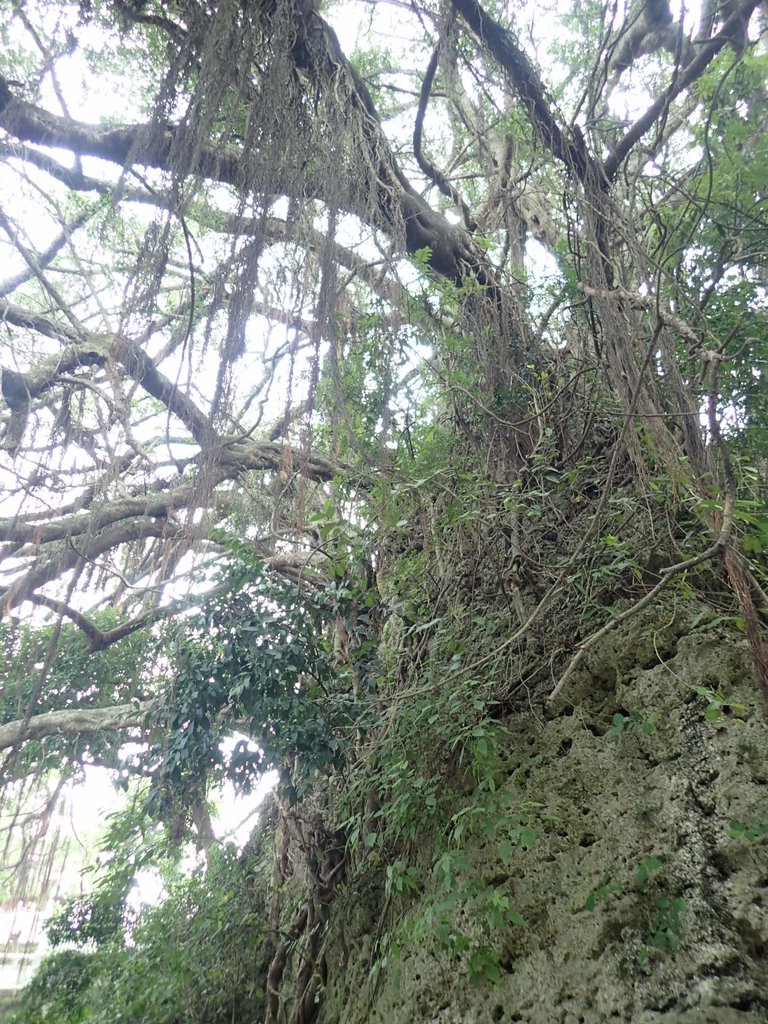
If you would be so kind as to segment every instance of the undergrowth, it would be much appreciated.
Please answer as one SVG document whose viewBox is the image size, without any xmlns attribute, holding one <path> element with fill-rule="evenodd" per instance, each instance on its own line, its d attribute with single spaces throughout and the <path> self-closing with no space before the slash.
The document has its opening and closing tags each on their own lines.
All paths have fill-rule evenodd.
<svg viewBox="0 0 768 1024">
<path fill-rule="evenodd" d="M 50 953 L 23 994 L 19 1011 L 13 1019 L 21 1024 L 76 1024 L 92 1020 L 104 1024 L 135 1024 L 138 1020 L 155 1024 L 216 1024 L 253 1018 L 263 999 L 262 981 L 269 952 L 263 889 L 252 864 L 227 847 L 212 850 L 207 869 L 199 868 L 190 877 L 176 876 L 159 905 L 145 908 L 127 934 L 120 930 L 85 944 L 85 948 L 59 948 Z"/>
</svg>

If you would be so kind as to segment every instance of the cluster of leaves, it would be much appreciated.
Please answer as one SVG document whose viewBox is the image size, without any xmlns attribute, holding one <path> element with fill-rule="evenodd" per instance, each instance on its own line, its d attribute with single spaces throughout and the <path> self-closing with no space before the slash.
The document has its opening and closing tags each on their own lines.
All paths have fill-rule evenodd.
<svg viewBox="0 0 768 1024">
<path fill-rule="evenodd" d="M 240 558 L 227 567 L 228 589 L 207 602 L 198 616 L 175 629 L 169 656 L 173 684 L 168 688 L 161 734 L 148 759 L 156 764 L 151 805 L 158 810 L 170 799 L 200 796 L 208 779 L 225 778 L 247 793 L 266 770 L 291 768 L 285 779 L 297 797 L 306 793 L 316 772 L 341 764 L 344 752 L 342 738 L 356 718 L 353 694 L 339 691 L 327 631 L 328 622 L 339 604 L 333 587 L 319 595 L 301 592 L 296 586 L 271 574 L 253 558 L 246 545 L 239 545 Z M 223 749 L 222 738 L 240 733 L 234 745 Z"/>
<path fill-rule="evenodd" d="M 208 867 L 196 870 L 191 877 L 167 876 L 167 897 L 157 906 L 143 909 L 131 929 L 131 943 L 125 944 L 123 931 L 90 934 L 89 949 L 60 949 L 49 955 L 26 990 L 13 1024 L 73 1024 L 94 1019 L 104 1024 L 127 1024 L 142 1020 L 154 1024 L 229 1024 L 233 1020 L 257 1019 L 260 1013 L 268 951 L 262 888 L 249 863 L 229 847 L 213 850 Z"/>
<path fill-rule="evenodd" d="M 731 824 L 728 831 L 729 837 L 736 839 L 744 839 L 750 842 L 760 841 L 768 837 L 768 814 L 765 814 L 751 819 L 745 822 L 744 821 L 734 820 Z"/>
<path fill-rule="evenodd" d="M 33 979 L 24 991 L 18 1013 L 13 1016 L 14 1024 L 79 1024 L 89 1018 L 88 992 L 94 978 L 99 972 L 99 964 L 92 955 L 78 950 L 63 950 L 47 957 Z"/>
<path fill-rule="evenodd" d="M 720 691 L 707 686 L 695 686 L 692 690 L 700 697 L 707 701 L 707 706 L 703 716 L 709 721 L 717 721 L 724 716 L 732 716 L 736 722 L 742 722 L 747 711 L 746 704 L 732 702 Z"/>
<path fill-rule="evenodd" d="M 765 212 L 765 168 L 768 155 L 764 93 L 768 62 L 766 53 L 750 49 L 736 63 L 729 52 L 723 53 L 697 83 L 697 96 L 706 115 L 691 122 L 691 137 L 703 156 L 687 188 L 689 200 L 681 216 L 674 203 L 661 214 L 671 227 L 668 248 L 673 261 L 682 260 L 681 273 L 675 272 L 678 285 L 698 316 L 704 316 L 706 344 L 727 356 L 718 381 L 726 427 L 733 449 L 750 461 L 765 449 L 768 439 L 768 411 L 765 367 L 768 356 L 765 327 L 765 293 L 768 222 Z"/>
<path fill-rule="evenodd" d="M 612 717 L 612 723 L 605 735 L 606 739 L 611 740 L 618 743 L 625 736 L 639 737 L 641 735 L 647 736 L 651 733 L 658 715 L 654 713 L 645 718 L 640 712 L 634 711 L 627 714 L 616 712 Z"/>
<path fill-rule="evenodd" d="M 344 800 L 350 817 L 343 823 L 351 850 L 363 855 L 362 878 L 378 874 L 383 883 L 386 912 L 381 922 L 373 971 L 383 970 L 407 948 L 426 947 L 463 965 L 475 983 L 494 981 L 500 978 L 498 936 L 507 927 L 525 927 L 507 887 L 492 884 L 477 868 L 473 851 L 480 845 L 489 851 L 495 875 L 506 875 L 512 850 L 536 846 L 535 808 L 513 806 L 504 787 L 505 733 L 498 690 L 505 663 L 503 656 L 477 674 L 470 668 L 504 643 L 515 622 L 503 581 L 503 558 L 490 537 L 499 533 L 509 514 L 482 468 L 478 467 L 452 425 L 431 414 L 396 453 L 397 483 L 375 488 L 370 498 L 371 512 L 380 516 L 381 560 L 387 571 L 380 579 L 390 615 L 378 648 L 385 672 L 372 702 L 379 714 L 372 755 L 353 767 Z M 434 896 L 413 910 L 414 898 L 428 893 Z M 471 356 L 456 351 L 457 366 Z"/>
<path fill-rule="evenodd" d="M 584 908 L 591 913 L 617 895 L 632 893 L 635 900 L 639 900 L 638 907 L 642 917 L 646 943 L 641 947 L 639 956 L 642 963 L 648 960 L 652 950 L 676 952 L 680 945 L 682 926 L 681 918 L 686 906 L 684 898 L 673 895 L 656 884 L 655 891 L 646 894 L 650 881 L 664 867 L 660 857 L 653 855 L 641 860 L 630 883 L 609 879 L 588 895 Z"/>
<path fill-rule="evenodd" d="M 180 861 L 181 851 L 171 840 L 169 831 L 164 825 L 148 820 L 145 810 L 144 787 L 138 789 L 131 803 L 111 816 L 101 841 L 99 857 L 96 866 L 86 866 L 84 873 L 93 877 L 94 881 L 86 893 L 64 900 L 45 926 L 50 945 L 55 948 L 72 945 L 85 948 L 110 946 L 116 948 L 122 946 L 136 923 L 136 911 L 130 900 L 139 872 L 146 869 L 162 869 L 172 876 Z"/>
<path fill-rule="evenodd" d="M 430 652 L 428 659 L 412 668 L 413 689 L 399 689 L 387 709 L 373 761 L 358 766 L 347 795 L 348 806 L 355 811 L 345 823 L 351 848 L 365 851 L 364 876 L 379 870 L 384 881 L 385 906 L 391 911 L 382 924 L 374 970 L 382 970 L 408 948 L 424 946 L 465 966 L 473 983 L 498 981 L 501 976 L 499 938 L 508 927 L 525 928 L 527 923 L 516 910 L 509 886 L 499 884 L 498 877 L 509 877 L 509 861 L 515 850 L 535 848 L 537 840 L 536 822 L 542 809 L 536 805 L 516 806 L 505 786 L 505 731 L 498 701 L 493 695 L 494 673 L 485 678 L 464 675 L 461 668 L 498 643 L 510 625 L 505 609 L 496 620 L 492 614 L 480 621 L 463 613 L 423 623 L 421 614 L 400 640 L 406 653 L 411 645 Z M 422 577 L 411 575 L 411 595 L 400 589 L 405 605 L 418 605 Z M 493 869 L 478 871 L 476 850 L 483 849 Z M 415 909 L 412 902 L 418 894 L 431 894 Z M 376 794 L 372 813 L 370 793 Z"/>
</svg>

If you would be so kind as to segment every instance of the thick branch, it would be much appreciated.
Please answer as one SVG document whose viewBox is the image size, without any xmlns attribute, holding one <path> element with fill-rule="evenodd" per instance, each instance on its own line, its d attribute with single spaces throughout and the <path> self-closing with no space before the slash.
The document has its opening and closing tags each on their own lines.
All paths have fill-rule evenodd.
<svg viewBox="0 0 768 1024">
<path fill-rule="evenodd" d="M 313 11 L 306 13 L 293 49 L 297 65 L 310 74 L 317 84 L 345 106 L 344 115 L 359 118 L 369 158 L 360 164 L 373 163 L 379 170 L 371 184 L 375 190 L 374 204 L 361 202 L 366 189 L 351 181 L 346 195 L 334 195 L 333 202 L 386 233 L 394 242 L 402 242 L 403 228 L 407 251 L 412 254 L 427 247 L 431 250 L 431 266 L 435 272 L 462 285 L 471 273 L 482 285 L 493 286 L 493 275 L 482 250 L 474 246 L 469 235 L 435 211 L 420 197 L 397 165 L 366 86 L 345 56 L 332 29 Z M 96 126 L 55 115 L 16 97 L 7 82 L 0 77 L 0 126 L 17 139 L 42 146 L 67 149 L 81 156 L 92 155 L 126 168 L 134 163 L 171 172 L 175 170 L 177 125 L 144 125 Z M 197 146 L 195 163 L 184 171 L 241 188 L 249 178 L 242 152 L 237 146 Z M 259 179 L 259 189 L 270 193 L 288 195 L 286 181 Z M 323 198 L 320 182 L 312 179 L 303 181 L 301 198 Z M 274 5 L 266 2 L 265 18 Z"/>
<path fill-rule="evenodd" d="M 81 630 L 88 640 L 88 648 L 91 653 L 105 649 L 117 643 L 126 637 L 150 624 L 166 618 L 170 618 L 199 604 L 201 599 L 199 595 L 176 600 L 165 605 L 152 607 L 138 615 L 107 630 L 100 629 L 87 616 L 72 608 L 64 602 L 39 594 L 34 594 L 29 598 L 32 603 L 53 610 L 58 616 L 68 618 Z M 214 595 L 227 592 L 227 583 L 205 591 L 205 599 L 210 600 Z"/>
<path fill-rule="evenodd" d="M 526 110 L 532 127 L 548 150 L 560 161 L 577 180 L 600 180 L 603 174 L 598 164 L 587 152 L 581 135 L 567 133 L 558 123 L 547 98 L 545 87 L 528 57 L 515 43 L 510 33 L 485 11 L 476 0 L 452 0 L 453 7 L 464 19 L 474 34 L 508 74 L 511 84 Z"/>
<path fill-rule="evenodd" d="M 216 440 L 207 418 L 189 398 L 171 381 L 158 371 L 152 358 L 137 344 L 125 338 L 117 337 L 112 340 L 110 353 L 115 360 L 121 363 L 130 376 L 149 394 L 158 400 L 189 429 L 196 441 L 204 448 L 208 448 Z"/>
<path fill-rule="evenodd" d="M 277 218 L 249 219 L 212 209 L 206 209 L 206 221 L 214 230 L 241 235 L 263 233 L 269 238 L 277 240 L 290 239 L 310 247 L 317 253 L 330 253 L 336 262 L 350 270 L 383 299 L 397 308 L 405 300 L 404 289 L 395 281 L 374 271 L 377 264 L 370 263 L 351 250 L 328 238 L 319 231 L 303 225 L 300 229 Z M 174 198 L 160 191 L 150 192 L 142 188 L 128 186 L 123 182 L 117 184 L 85 175 L 79 170 L 68 168 L 48 155 L 28 146 L 18 144 L 14 146 L 0 145 L 0 156 L 13 157 L 32 164 L 72 190 L 113 196 L 115 202 L 122 200 L 158 206 L 170 210 L 174 208 Z M 83 213 L 69 229 L 70 234 L 90 213 Z M 10 293 L 15 280 L 0 289 L 0 296 Z"/>
<path fill-rule="evenodd" d="M 720 33 L 703 44 L 701 51 L 676 75 L 668 89 L 632 124 L 605 162 L 604 169 L 605 176 L 608 181 L 613 180 L 632 149 L 654 125 L 679 94 L 695 82 L 724 47 L 732 41 L 732 37 L 748 22 L 760 0 L 744 0 L 741 4 L 735 5 L 734 11 L 724 24 Z"/>
<path fill-rule="evenodd" d="M 141 726 L 152 709 L 147 705 L 125 704 L 107 708 L 81 708 L 47 712 L 30 718 L 29 721 L 19 720 L 0 726 L 0 749 L 6 749 L 27 740 L 38 740 L 50 736 L 71 736 L 86 732 L 112 731 Z"/>
<path fill-rule="evenodd" d="M 152 537 L 165 537 L 174 534 L 177 529 L 164 520 L 153 520 L 141 519 L 125 521 L 102 533 L 86 540 L 78 547 L 69 542 L 65 548 L 55 555 L 49 551 L 26 573 L 0 592 L 0 617 L 7 615 L 12 608 L 17 607 L 30 597 L 38 588 L 55 579 L 84 562 L 91 562 L 107 552 L 123 544 Z"/>
<path fill-rule="evenodd" d="M 426 70 L 420 93 L 413 134 L 413 150 L 420 169 L 456 206 L 462 213 L 465 225 L 469 231 L 474 231 L 477 227 L 463 198 L 437 166 L 424 155 L 422 144 L 423 126 L 436 70 L 438 65 L 442 43 L 438 43 L 432 54 Z"/>
<path fill-rule="evenodd" d="M 81 341 L 80 337 L 70 326 L 59 324 L 45 315 L 28 310 L 13 303 L 3 300 L 0 304 L 0 322 L 6 322 L 13 325 L 33 330 L 47 337 L 67 342 L 77 343 Z"/>
<path fill-rule="evenodd" d="M 693 52 L 693 45 L 690 40 L 684 36 L 682 24 L 674 25 L 669 0 L 646 0 L 642 7 L 634 12 L 632 18 L 624 26 L 612 48 L 613 52 L 610 61 L 610 70 L 613 75 L 612 88 L 623 73 L 641 56 L 665 49 L 673 54 L 678 54 L 682 63 L 686 63 L 691 59 Z"/>
<path fill-rule="evenodd" d="M 211 489 L 233 474 L 222 470 L 211 478 L 209 472 L 206 482 L 206 491 L 204 495 L 200 493 L 200 487 L 193 482 L 164 492 L 123 498 L 100 506 L 94 510 L 44 523 L 21 523 L 12 518 L 0 520 L 0 541 L 11 541 L 22 544 L 40 545 L 99 531 L 120 521 L 139 517 L 164 518 L 173 512 L 207 504 Z"/>
<path fill-rule="evenodd" d="M 67 342 L 72 342 L 60 354 L 43 360 L 36 366 L 22 374 L 12 370 L 3 369 L 3 380 L 13 380 L 20 397 L 26 397 L 26 401 L 38 397 L 55 383 L 59 375 L 69 373 L 83 365 L 100 365 L 110 359 L 121 364 L 131 378 L 181 420 L 201 446 L 208 446 L 213 442 L 212 432 L 207 418 L 188 397 L 158 370 L 150 356 L 135 342 L 117 335 L 92 335 L 85 339 L 76 339 L 71 328 L 61 324 L 42 314 L 34 313 L 7 301 L 0 300 L 0 320 Z M 12 393 L 6 394 L 7 389 L 4 383 L 3 395 L 13 410 Z"/>
<path fill-rule="evenodd" d="M 18 139 L 46 147 L 67 149 L 81 156 L 90 155 L 124 167 L 134 164 L 165 170 L 172 169 L 177 127 L 166 125 L 133 124 L 113 126 L 92 125 L 56 115 L 14 96 L 4 79 L 0 78 L 0 126 Z M 201 146 L 198 150 L 198 162 L 190 171 L 221 182 L 236 185 L 242 182 L 241 153 L 236 147 Z"/>
</svg>

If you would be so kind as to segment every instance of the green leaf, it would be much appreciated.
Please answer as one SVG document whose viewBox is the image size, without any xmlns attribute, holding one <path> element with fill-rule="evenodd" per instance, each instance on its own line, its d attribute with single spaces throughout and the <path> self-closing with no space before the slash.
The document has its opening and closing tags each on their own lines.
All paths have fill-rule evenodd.
<svg viewBox="0 0 768 1024">
<path fill-rule="evenodd" d="M 536 830 L 529 826 L 526 826 L 522 828 L 520 836 L 520 842 L 522 846 L 532 849 L 536 847 L 537 843 L 537 834 Z"/>
</svg>

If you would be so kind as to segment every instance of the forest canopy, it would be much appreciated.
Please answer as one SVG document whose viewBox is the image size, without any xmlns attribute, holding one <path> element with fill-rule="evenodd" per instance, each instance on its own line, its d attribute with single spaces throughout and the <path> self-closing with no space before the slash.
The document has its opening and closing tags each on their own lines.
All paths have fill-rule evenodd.
<svg viewBox="0 0 768 1024">
<path fill-rule="evenodd" d="M 406 726 L 445 746 L 452 773 L 469 747 L 483 760 L 482 729 L 523 704 L 545 708 L 565 698 L 598 640 L 669 593 L 701 600 L 747 636 L 758 678 L 768 688 L 766 546 L 768 191 L 767 7 L 756 0 L 708 0 L 691 9 L 664 1 L 513 4 L 464 0 L 309 4 L 303 0 L 12 0 L 0 13 L 0 277 L 1 385 L 0 746 L 9 793 L 100 764 L 141 795 L 141 813 L 168 829 L 172 845 L 190 836 L 208 851 L 214 843 L 206 797 L 222 778 L 247 791 L 274 768 L 290 841 L 337 858 L 318 884 L 323 908 L 343 849 L 360 841 L 362 824 L 337 805 L 390 771 L 384 791 L 396 792 L 393 711 L 407 694 L 426 705 Z M 298 827 L 289 810 L 318 793 L 335 812 Z M 278 1020 L 280 961 L 280 945 L 271 962 L 267 1019 Z M 307 977 L 293 1020 L 309 1022 L 317 990 Z"/>
</svg>

